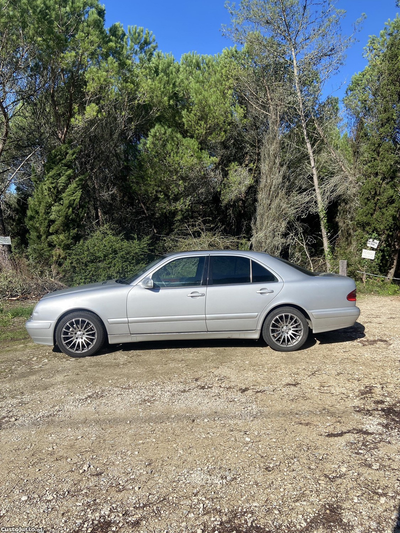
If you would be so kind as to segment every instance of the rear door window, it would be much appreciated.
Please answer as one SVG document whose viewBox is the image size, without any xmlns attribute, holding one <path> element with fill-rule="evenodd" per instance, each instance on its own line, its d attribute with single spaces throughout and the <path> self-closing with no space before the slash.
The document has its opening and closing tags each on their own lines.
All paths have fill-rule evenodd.
<svg viewBox="0 0 400 533">
<path fill-rule="evenodd" d="M 213 285 L 237 284 L 250 283 L 250 259 L 238 256 L 211 256 L 211 273 L 210 280 Z"/>
</svg>

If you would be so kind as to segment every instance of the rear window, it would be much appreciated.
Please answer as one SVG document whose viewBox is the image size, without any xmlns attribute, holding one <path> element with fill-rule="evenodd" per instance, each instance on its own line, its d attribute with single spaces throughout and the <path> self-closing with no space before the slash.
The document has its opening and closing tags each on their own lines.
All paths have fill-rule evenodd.
<svg viewBox="0 0 400 533">
<path fill-rule="evenodd" d="M 310 271 L 300 266 L 290 262 L 284 259 L 277 257 L 273 257 L 276 259 L 284 263 L 288 264 L 288 265 L 304 274 L 310 276 L 318 276 L 321 274 L 314 272 Z"/>
</svg>

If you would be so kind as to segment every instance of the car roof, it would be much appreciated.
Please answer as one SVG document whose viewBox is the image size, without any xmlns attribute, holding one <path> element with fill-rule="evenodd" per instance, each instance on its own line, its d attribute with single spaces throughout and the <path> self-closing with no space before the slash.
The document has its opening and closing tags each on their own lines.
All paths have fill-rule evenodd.
<svg viewBox="0 0 400 533">
<path fill-rule="evenodd" d="M 239 255 L 237 254 L 248 256 L 250 257 L 259 255 L 262 256 L 266 256 L 273 257 L 265 252 L 259 252 L 248 250 L 232 250 L 220 249 L 216 250 L 214 249 L 212 250 L 200 250 L 180 251 L 174 252 L 167 254 L 167 256 L 182 255 L 195 255 L 202 254 L 209 255 L 207 254 L 214 255 L 222 255 L 220 254 L 229 255 Z"/>
</svg>

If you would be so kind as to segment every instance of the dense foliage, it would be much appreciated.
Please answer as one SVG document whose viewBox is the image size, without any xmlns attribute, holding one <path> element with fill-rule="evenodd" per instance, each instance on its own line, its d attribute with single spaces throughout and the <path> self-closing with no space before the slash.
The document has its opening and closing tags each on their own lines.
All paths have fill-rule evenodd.
<svg viewBox="0 0 400 533">
<path fill-rule="evenodd" d="M 371 38 L 366 51 L 369 63 L 364 71 L 354 76 L 346 99 L 346 103 L 354 118 L 354 142 L 355 161 L 359 174 L 359 208 L 356 214 L 357 236 L 359 247 L 366 246 L 366 238 L 373 237 L 381 241 L 376 260 L 372 266 L 376 273 L 387 272 L 393 276 L 397 268 L 400 243 L 400 17 L 387 24 L 380 36 Z"/>
<path fill-rule="evenodd" d="M 185 55 L 179 61 L 158 51 L 152 32 L 131 25 L 126 31 L 120 24 L 105 28 L 105 8 L 96 0 L 0 0 L 0 235 L 12 235 L 13 253 L 0 244 L 0 271 L 18 272 L 17 256 L 35 272 L 51 272 L 53 277 L 72 284 L 128 275 L 155 255 L 176 249 L 247 247 L 285 256 L 309 268 L 335 270 L 338 259 L 348 259 L 351 275 L 363 270 L 394 278 L 399 277 L 400 223 L 400 114 L 400 18 L 389 22 L 379 37 L 372 37 L 366 49 L 368 67 L 353 78 L 344 102 L 351 122 L 344 134 L 338 99 L 322 97 L 324 82 L 337 70 L 352 39 L 341 36 L 339 24 L 344 13 L 335 9 L 331 0 L 242 0 L 237 9 L 231 5 L 232 27 L 224 29 L 239 45 L 215 56 Z M 380 240 L 376 261 L 361 260 L 361 252 L 370 237 Z"/>
</svg>

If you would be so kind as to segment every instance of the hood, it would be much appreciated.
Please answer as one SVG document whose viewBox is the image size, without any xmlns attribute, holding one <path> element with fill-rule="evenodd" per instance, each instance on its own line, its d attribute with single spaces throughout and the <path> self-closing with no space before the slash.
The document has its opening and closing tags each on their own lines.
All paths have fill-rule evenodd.
<svg viewBox="0 0 400 533">
<path fill-rule="evenodd" d="M 110 288 L 114 288 L 117 286 L 121 287 L 127 285 L 123 284 L 122 285 L 115 280 L 108 280 L 103 282 L 93 283 L 79 286 L 68 288 L 55 291 L 43 296 L 42 300 L 45 299 L 66 295 L 70 295 L 75 293 L 86 292 L 91 292 L 101 290 L 106 290 Z"/>
</svg>

